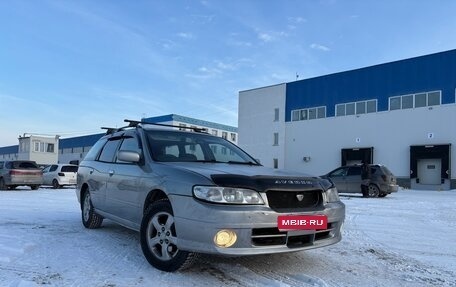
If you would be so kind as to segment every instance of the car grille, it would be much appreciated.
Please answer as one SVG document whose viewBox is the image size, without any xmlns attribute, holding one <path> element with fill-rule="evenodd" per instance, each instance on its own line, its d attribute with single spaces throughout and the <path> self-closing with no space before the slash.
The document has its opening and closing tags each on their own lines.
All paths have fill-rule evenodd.
<svg viewBox="0 0 456 287">
<path fill-rule="evenodd" d="M 313 245 L 317 241 L 326 239 L 331 238 L 335 235 L 331 232 L 337 226 L 337 222 L 332 223 L 328 223 L 327 229 L 323 230 L 319 230 L 312 234 L 296 235 L 290 235 L 285 231 L 281 231 L 277 228 L 257 228 L 252 230 L 252 244 L 255 246 L 270 246 L 285 245 L 290 248 L 298 248 Z"/>
<path fill-rule="evenodd" d="M 321 190 L 292 191 L 283 191 L 271 190 L 266 192 L 270 208 L 277 212 L 285 212 L 304 211 L 310 209 L 314 209 L 320 205 L 322 205 L 322 194 Z"/>
</svg>

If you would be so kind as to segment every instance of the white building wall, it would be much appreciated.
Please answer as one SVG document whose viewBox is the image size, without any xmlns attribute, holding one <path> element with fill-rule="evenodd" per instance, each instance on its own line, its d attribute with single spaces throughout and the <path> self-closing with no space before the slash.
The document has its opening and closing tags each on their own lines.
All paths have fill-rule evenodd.
<svg viewBox="0 0 456 287">
<path fill-rule="evenodd" d="M 452 144 L 453 150 L 456 139 L 456 104 L 411 109 L 389 111 L 355 116 L 333 117 L 324 119 L 290 122 L 286 123 L 285 168 L 317 175 L 324 174 L 341 165 L 341 149 L 345 148 L 368 147 L 374 147 L 374 163 L 380 163 L 386 165 L 396 176 L 409 178 L 410 174 L 410 145 Z M 452 151 L 451 163 L 456 163 L 456 152 Z M 451 178 L 456 178 L 456 168 L 451 169 Z M 264 125 L 263 132 L 270 133 L 271 129 Z M 304 162 L 303 156 L 310 156 L 310 161 Z M 244 133 L 239 132 L 242 138 Z"/>
<path fill-rule="evenodd" d="M 278 168 L 282 168 L 286 167 L 284 163 L 285 155 L 285 100 L 286 84 L 281 84 L 273 86 L 245 91 L 239 92 L 239 109 L 238 122 L 239 146 L 255 158 L 260 160 L 261 164 L 268 167 L 273 167 L 274 163 L 273 159 L 278 159 Z M 279 121 L 274 121 L 275 109 L 279 109 Z M 278 145 L 274 145 L 274 133 L 278 133 Z"/>
</svg>

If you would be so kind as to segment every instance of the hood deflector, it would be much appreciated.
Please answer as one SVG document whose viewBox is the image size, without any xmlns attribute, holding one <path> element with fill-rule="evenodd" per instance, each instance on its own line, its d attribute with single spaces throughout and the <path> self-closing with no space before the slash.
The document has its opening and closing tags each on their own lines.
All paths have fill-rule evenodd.
<svg viewBox="0 0 456 287">
<path fill-rule="evenodd" d="M 214 183 L 219 186 L 238 188 L 246 188 L 255 190 L 260 192 L 264 192 L 270 190 L 281 190 L 285 191 L 317 189 L 325 189 L 321 184 L 322 180 L 318 178 L 289 177 L 261 176 L 251 176 L 227 174 L 215 174 L 210 176 Z"/>
</svg>

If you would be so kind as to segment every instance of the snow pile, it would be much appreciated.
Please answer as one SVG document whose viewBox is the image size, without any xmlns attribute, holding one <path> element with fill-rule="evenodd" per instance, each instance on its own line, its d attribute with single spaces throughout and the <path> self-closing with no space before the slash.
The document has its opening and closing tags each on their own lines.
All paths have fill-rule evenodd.
<svg viewBox="0 0 456 287">
<path fill-rule="evenodd" d="M 456 191 L 430 191 L 402 190 L 385 198 L 363 198 L 359 196 L 341 196 L 347 208 L 344 238 L 340 243 L 329 247 L 302 252 L 284 254 L 231 258 L 212 256 L 203 256 L 196 266 L 181 272 L 167 273 L 156 270 L 148 264 L 141 252 L 138 234 L 106 220 L 100 230 L 86 230 L 81 223 L 79 206 L 73 189 L 56 190 L 43 188 L 33 192 L 26 187 L 13 191 L 0 191 L 0 286 L 210 286 L 456 286 L 456 213 L 454 206 L 456 199 Z"/>
</svg>

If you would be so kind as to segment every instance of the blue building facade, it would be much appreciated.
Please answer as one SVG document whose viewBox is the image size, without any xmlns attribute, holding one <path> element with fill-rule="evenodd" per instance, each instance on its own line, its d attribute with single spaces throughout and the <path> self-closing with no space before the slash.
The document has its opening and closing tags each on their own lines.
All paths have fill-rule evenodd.
<svg viewBox="0 0 456 287">
<path fill-rule="evenodd" d="M 350 103 L 362 101 L 377 100 L 377 112 L 389 110 L 389 98 L 397 96 L 433 91 L 441 91 L 441 104 L 455 103 L 456 73 L 456 50 L 452 50 L 434 54 L 407 59 L 348 71 L 287 83 L 286 88 L 286 102 L 285 121 L 292 121 L 292 110 L 305 109 L 316 107 L 326 107 L 326 117 L 336 116 L 336 105 L 343 103 Z"/>
</svg>

